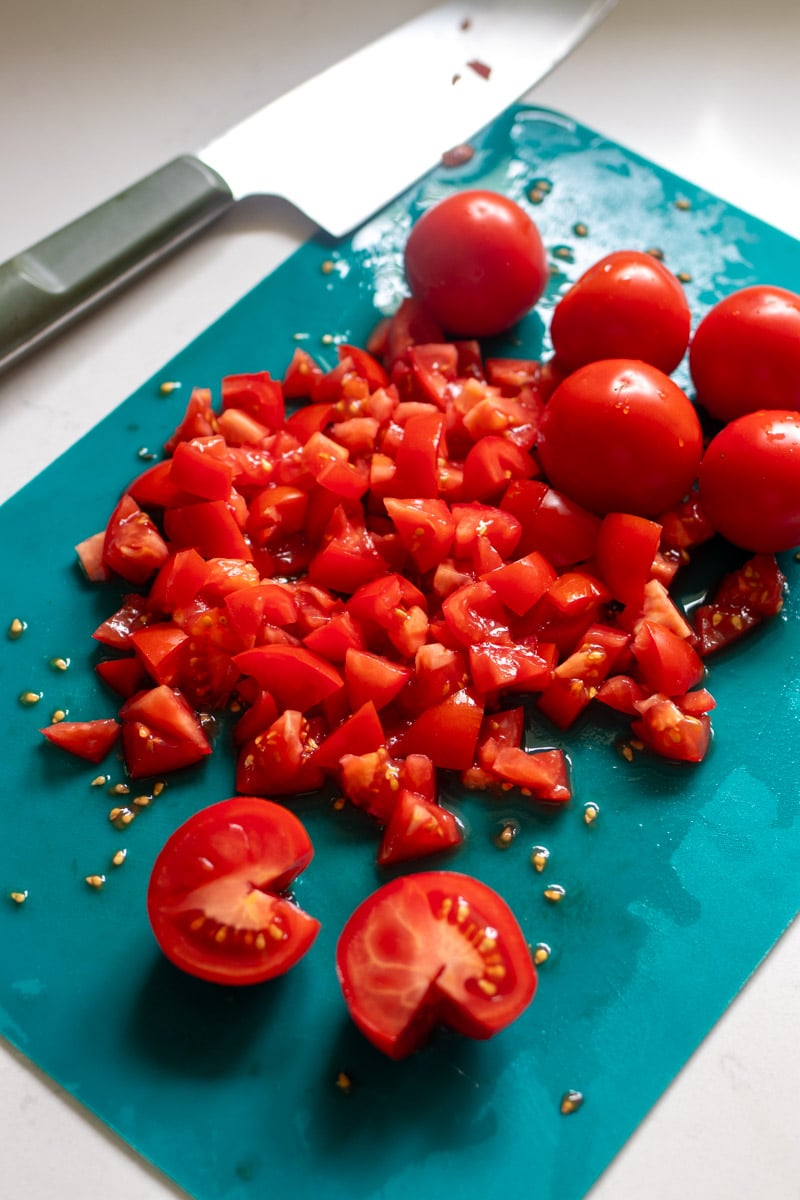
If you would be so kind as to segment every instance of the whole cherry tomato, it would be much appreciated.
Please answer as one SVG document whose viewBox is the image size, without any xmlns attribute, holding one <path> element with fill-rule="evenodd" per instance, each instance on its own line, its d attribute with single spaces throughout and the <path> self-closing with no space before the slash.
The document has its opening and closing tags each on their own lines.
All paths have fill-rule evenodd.
<svg viewBox="0 0 800 1200">
<path fill-rule="evenodd" d="M 682 359 L 689 343 L 691 312 L 681 284 L 672 272 L 650 254 L 631 250 L 621 250 L 609 254 L 589 268 L 558 301 L 552 316 L 551 335 L 558 362 L 569 371 L 595 360 L 609 358 L 633 358 L 648 362 L 669 375 Z"/>
<path fill-rule="evenodd" d="M 587 364 L 566 377 L 551 396 L 541 420 L 536 453 L 551 484 L 594 513 L 623 512 L 650 517 L 676 505 L 692 488 L 702 455 L 702 430 L 694 406 L 678 385 L 657 368 L 643 362 L 624 359 L 606 359 Z"/>
<path fill-rule="evenodd" d="M 536 224 L 517 203 L 501 194 L 483 189 L 454 193 L 430 208 L 416 221 L 407 241 L 405 252 L 405 273 L 413 296 L 448 333 L 468 337 L 488 336 L 504 331 L 525 315 L 542 295 L 549 275 L 547 256 Z"/>
<path fill-rule="evenodd" d="M 689 353 L 689 365 L 698 401 L 712 417 L 724 422 L 760 409 L 800 410 L 800 295 L 779 287 L 756 285 L 736 291 L 716 304 L 701 321 L 693 337 Z"/>
<path fill-rule="evenodd" d="M 774 553 L 790 549 L 800 543 L 800 412 L 765 410 L 743 415 L 724 426 L 708 445 L 699 471 L 699 494 L 704 511 L 720 534 L 742 548 L 761 553 Z"/>
</svg>

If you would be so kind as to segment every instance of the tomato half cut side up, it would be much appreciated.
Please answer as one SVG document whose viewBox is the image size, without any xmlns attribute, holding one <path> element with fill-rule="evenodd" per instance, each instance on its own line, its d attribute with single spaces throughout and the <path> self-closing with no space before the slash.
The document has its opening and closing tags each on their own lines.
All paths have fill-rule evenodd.
<svg viewBox="0 0 800 1200">
<path fill-rule="evenodd" d="M 170 836 L 155 861 L 148 887 L 147 912 L 154 935 L 165 956 L 185 973 L 213 983 L 238 986 L 256 984 L 286 973 L 309 950 L 321 925 L 282 893 L 313 858 L 313 846 L 304 825 L 287 808 L 262 798 L 240 796 L 224 800 L 196 812 Z"/>
<path fill-rule="evenodd" d="M 420 1047 L 438 1025 L 446 1025 L 462 1035 L 487 1040 L 511 1023 L 526 1009 L 536 990 L 537 976 L 526 940 L 511 910 L 495 891 L 471 876 L 446 870 L 403 875 L 382 886 L 359 905 L 344 927 L 337 946 L 336 962 L 339 981 L 352 1019 L 365 1036 L 392 1059 L 401 1059 Z"/>
</svg>

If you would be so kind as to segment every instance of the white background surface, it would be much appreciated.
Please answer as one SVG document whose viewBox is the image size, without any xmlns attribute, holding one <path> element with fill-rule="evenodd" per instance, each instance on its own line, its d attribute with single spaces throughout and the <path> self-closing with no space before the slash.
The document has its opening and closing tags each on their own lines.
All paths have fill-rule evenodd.
<svg viewBox="0 0 800 1200">
<path fill-rule="evenodd" d="M 204 144 L 244 114 L 428 5 L 401 0 L 393 9 L 359 0 L 117 0 L 0 0 L 0 262 L 181 151 Z M 535 91 L 536 97 L 800 238 L 800 4 L 793 0 L 621 0 L 604 25 Z M 800 1140 L 797 1135 L 796 1100 L 800 1092 L 800 1042 L 796 1036 L 800 989 L 800 930 L 787 934 L 594 1190 L 591 1200 L 746 1200 L 759 1194 L 785 1200 L 800 1198 Z M 272 201 L 246 203 L 153 275 L 0 380 L 0 501 L 15 491 L 263 277 L 311 231 L 308 222 Z M 33 1200 L 161 1200 L 179 1194 L 8 1048 L 0 1047 L 0 1197 Z M 341 138 L 345 179 L 363 150 L 344 131 L 331 131 Z M 407 87 L 413 87 L 413 64 L 408 64 Z"/>
</svg>

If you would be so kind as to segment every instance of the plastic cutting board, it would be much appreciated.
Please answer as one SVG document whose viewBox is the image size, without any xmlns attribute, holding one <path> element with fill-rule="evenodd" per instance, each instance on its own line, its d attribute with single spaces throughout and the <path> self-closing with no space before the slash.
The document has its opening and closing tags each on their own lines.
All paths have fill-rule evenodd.
<svg viewBox="0 0 800 1200">
<path fill-rule="evenodd" d="M 404 1063 L 386 1061 L 349 1023 L 332 969 L 336 937 L 349 912 L 383 879 L 374 863 L 375 833 L 358 812 L 337 813 L 313 797 L 296 803 L 316 845 L 316 857 L 297 887 L 298 900 L 324 924 L 312 953 L 285 978 L 255 990 L 220 990 L 181 976 L 160 958 L 146 923 L 144 897 L 150 866 L 166 835 L 194 809 L 233 793 L 232 757 L 221 747 L 203 767 L 183 773 L 122 833 L 109 824 L 109 789 L 90 785 L 99 771 L 48 746 L 36 731 L 58 707 L 76 719 L 115 714 L 114 698 L 95 680 L 92 629 L 117 606 L 115 591 L 83 583 L 72 547 L 104 524 L 122 487 L 141 469 L 140 449 L 161 446 L 181 416 L 191 385 L 217 387 L 224 373 L 267 369 L 280 376 L 298 343 L 332 366 L 337 338 L 360 342 L 402 293 L 402 246 L 420 208 L 455 188 L 481 184 L 532 203 L 555 269 L 548 297 L 500 350 L 529 355 L 547 351 L 546 316 L 558 291 L 603 253 L 621 247 L 660 249 L 672 269 L 683 274 L 696 316 L 727 291 L 757 281 L 800 287 L 800 247 L 795 241 L 559 114 L 525 106 L 512 109 L 475 141 L 475 157 L 457 169 L 440 168 L 348 242 L 307 244 L 0 511 L 5 564 L 0 629 L 17 617 L 28 624 L 22 638 L 0 640 L 0 742 L 5 776 L 0 821 L 0 1032 L 196 1200 L 253 1200 L 315 1193 L 332 1200 L 435 1200 L 449 1193 L 470 1200 L 505 1194 L 540 1200 L 575 1200 L 586 1192 L 725 1009 L 796 912 L 800 833 L 797 773 L 800 738 L 799 567 L 791 554 L 782 563 L 791 587 L 783 615 L 711 664 L 710 686 L 718 701 L 713 748 L 703 765 L 687 769 L 640 756 L 628 763 L 615 748 L 623 726 L 592 715 L 563 737 L 530 720 L 528 745 L 564 744 L 572 760 L 575 798 L 567 810 L 548 812 L 510 794 L 499 799 L 447 789 L 468 830 L 465 847 L 447 864 L 485 879 L 511 902 L 531 943 L 551 946 L 534 1002 L 516 1024 L 487 1044 L 471 1043 L 445 1033 Z M 493 843 L 499 822 L 517 819 L 521 833 L 504 852 Z M 583 1107 L 566 1117 L 559 1103 L 569 1088 L 583 1093 Z M 551 851 L 546 872 L 534 872 L 529 852 L 538 843 Z M 560 905 L 547 904 L 542 892 L 552 882 L 566 889 Z M 37 707 L 18 703 L 25 689 L 43 693 Z M 102 891 L 84 885 L 92 872 L 108 876 Z M 119 762 L 108 761 L 109 784 L 123 780 Z M 686 602 L 697 596 L 702 580 L 686 580 Z M 600 810 L 591 826 L 583 818 L 587 802 Z M 119 848 L 128 850 L 123 867 L 108 865 Z M 164 379 L 182 384 L 167 397 L 159 389 Z M 353 1081 L 349 1094 L 336 1085 L 341 1071 Z M 17 906 L 7 894 L 25 890 L 29 899 Z"/>
</svg>

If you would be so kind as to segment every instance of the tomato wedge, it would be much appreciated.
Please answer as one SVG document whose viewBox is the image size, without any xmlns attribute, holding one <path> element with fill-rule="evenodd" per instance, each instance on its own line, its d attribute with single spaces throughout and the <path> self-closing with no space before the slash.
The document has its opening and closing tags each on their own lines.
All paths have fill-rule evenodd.
<svg viewBox="0 0 800 1200">
<path fill-rule="evenodd" d="M 156 859 L 148 885 L 147 910 L 154 936 L 167 958 L 184 972 L 212 983 L 241 986 L 256 984 L 285 973 L 307 952 L 319 932 L 320 923 L 283 894 L 313 858 L 313 847 L 305 827 L 295 815 L 280 805 L 256 797 L 240 796 L 218 802 L 194 814 L 170 836 Z"/>
<path fill-rule="evenodd" d="M 384 885 L 362 902 L 346 923 L 337 945 L 336 964 L 341 988 L 352 1019 L 365 1036 L 392 1059 L 402 1059 L 424 1043 L 437 1025 L 446 1025 L 467 1037 L 489 1039 L 518 1017 L 532 1000 L 537 984 L 536 972 L 523 932 L 504 900 L 487 885 L 468 875 L 444 870 L 405 875 Z"/>
</svg>

